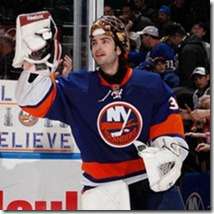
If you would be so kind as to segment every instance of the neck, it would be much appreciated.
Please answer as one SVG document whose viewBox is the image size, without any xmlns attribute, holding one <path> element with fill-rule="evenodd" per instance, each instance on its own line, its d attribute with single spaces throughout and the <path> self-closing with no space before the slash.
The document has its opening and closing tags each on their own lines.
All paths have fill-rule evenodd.
<svg viewBox="0 0 214 214">
<path fill-rule="evenodd" d="M 117 60 L 110 64 L 105 64 L 100 66 L 101 70 L 107 75 L 109 76 L 113 76 L 118 72 L 119 66 L 119 61 L 117 58 Z"/>
<path fill-rule="evenodd" d="M 104 72 L 103 67 L 100 67 L 100 68 L 99 72 L 103 79 L 105 79 L 108 83 L 113 84 L 120 84 L 122 81 L 127 72 L 127 65 L 123 64 L 125 63 L 120 63 L 120 65 L 118 61 L 118 66 L 114 68 L 112 67 L 109 68 L 108 73 L 106 69 Z M 116 70 L 113 70 L 114 69 Z"/>
</svg>

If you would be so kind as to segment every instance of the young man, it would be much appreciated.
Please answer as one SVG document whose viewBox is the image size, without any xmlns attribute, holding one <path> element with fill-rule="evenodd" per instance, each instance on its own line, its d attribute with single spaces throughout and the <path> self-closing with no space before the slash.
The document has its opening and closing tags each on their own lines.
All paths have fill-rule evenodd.
<svg viewBox="0 0 214 214">
<path fill-rule="evenodd" d="M 21 75 L 17 85 L 17 91 L 16 95 L 18 104 L 26 111 L 33 115 L 61 121 L 71 125 L 73 134 L 81 153 L 82 161 L 83 182 L 84 186 L 80 209 L 103 210 L 116 210 L 120 209 L 147 210 L 167 209 L 171 210 L 184 209 L 182 201 L 174 184 L 179 176 L 182 164 L 188 153 L 186 148 L 188 147 L 183 139 L 184 135 L 182 121 L 178 112 L 178 106 L 169 88 L 163 83 L 158 75 L 130 69 L 126 62 L 129 44 L 124 24 L 117 18 L 113 16 L 103 16 L 93 23 L 90 33 L 92 55 L 99 67 L 96 71 L 79 73 L 73 72 L 67 79 L 63 78 L 53 79 L 51 74 L 45 75 L 47 71 L 40 71 L 34 81 L 29 81 L 31 74 L 37 67 L 23 62 L 25 68 Z"/>
<path fill-rule="evenodd" d="M 166 60 L 162 57 L 156 57 L 154 58 L 149 58 L 149 61 L 148 59 L 147 64 L 148 64 L 146 70 L 149 70 L 158 73 L 163 81 L 171 88 L 174 88 L 179 86 L 179 78 L 176 74 L 176 73 L 171 70 L 167 70 L 166 67 Z"/>
<path fill-rule="evenodd" d="M 146 26 L 143 30 L 138 32 L 139 36 L 140 34 L 142 38 L 142 42 L 143 46 L 149 49 L 149 52 L 147 53 L 146 60 L 150 59 L 151 58 L 153 59 L 157 57 L 161 57 L 165 59 L 166 63 L 166 71 L 175 72 L 176 68 L 175 63 L 176 54 L 174 50 L 170 45 L 165 42 L 161 42 L 160 38 L 159 29 L 154 26 Z M 140 66 L 141 67 L 143 67 L 143 64 L 147 62 L 142 62 Z"/>
<path fill-rule="evenodd" d="M 208 73 L 205 68 L 206 67 L 197 67 L 193 70 L 192 74 L 192 78 L 195 86 L 196 88 L 196 89 L 193 94 L 193 101 L 194 109 L 199 107 L 199 99 L 204 95 L 210 95 L 210 77 Z"/>
<path fill-rule="evenodd" d="M 182 25 L 178 23 L 172 23 L 168 25 L 166 29 L 166 33 L 168 37 L 169 42 L 177 48 L 178 58 L 178 73 L 181 82 L 180 85 L 186 87 L 190 89 L 194 88 L 193 82 L 191 80 L 191 72 L 197 67 L 208 67 L 209 65 L 209 60 L 206 51 L 202 42 L 197 36 L 193 35 L 189 36 L 186 32 Z"/>
</svg>

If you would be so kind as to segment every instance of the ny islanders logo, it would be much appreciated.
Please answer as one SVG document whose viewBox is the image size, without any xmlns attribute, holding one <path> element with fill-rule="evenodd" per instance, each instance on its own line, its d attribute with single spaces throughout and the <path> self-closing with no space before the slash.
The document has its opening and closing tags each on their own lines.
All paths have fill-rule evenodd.
<svg viewBox="0 0 214 214">
<path fill-rule="evenodd" d="M 132 105 L 128 103 L 124 102 L 114 102 L 107 105 L 103 108 L 101 110 L 98 116 L 97 123 L 98 130 L 100 135 L 105 142 L 109 145 L 113 147 L 117 147 L 120 148 L 128 146 L 139 137 L 140 134 L 142 129 L 142 118 L 138 110 Z"/>
</svg>

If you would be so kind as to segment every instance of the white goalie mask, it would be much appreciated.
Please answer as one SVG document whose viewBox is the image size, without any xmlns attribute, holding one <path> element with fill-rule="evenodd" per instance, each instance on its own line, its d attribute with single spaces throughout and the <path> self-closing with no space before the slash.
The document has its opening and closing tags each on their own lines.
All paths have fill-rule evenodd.
<svg viewBox="0 0 214 214">
<path fill-rule="evenodd" d="M 22 67 L 24 60 L 32 64 L 44 64 L 49 67 L 51 71 L 55 71 L 58 64 L 58 62 L 61 57 L 61 46 L 58 40 L 58 30 L 56 25 L 51 15 L 48 11 L 42 11 L 38 12 L 26 14 L 22 14 L 17 17 L 16 24 L 16 43 L 15 56 L 13 60 L 13 66 L 17 68 Z"/>
</svg>

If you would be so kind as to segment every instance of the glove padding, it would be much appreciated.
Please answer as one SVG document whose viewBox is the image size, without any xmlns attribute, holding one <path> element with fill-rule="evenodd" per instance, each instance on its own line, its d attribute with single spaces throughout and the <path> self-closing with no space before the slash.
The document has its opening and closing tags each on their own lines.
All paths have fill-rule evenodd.
<svg viewBox="0 0 214 214">
<path fill-rule="evenodd" d="M 51 71 L 55 71 L 56 67 L 58 66 L 58 62 L 61 57 L 61 46 L 58 40 L 58 31 L 55 23 L 51 15 L 48 11 L 43 11 L 39 12 L 26 14 L 22 14 L 17 17 L 16 26 L 16 43 L 15 56 L 13 60 L 13 67 L 19 68 L 23 66 L 24 60 L 32 64 L 38 65 L 42 64 L 50 68 Z"/>
<path fill-rule="evenodd" d="M 144 144 L 136 143 L 135 144 L 138 150 L 138 154 L 143 158 L 148 177 L 149 183 L 151 189 L 156 192 L 165 191 L 174 185 L 178 178 L 180 177 L 183 160 L 180 154 L 180 148 L 174 138 L 170 137 L 159 137 L 151 144 L 154 145 L 150 147 Z"/>
</svg>

